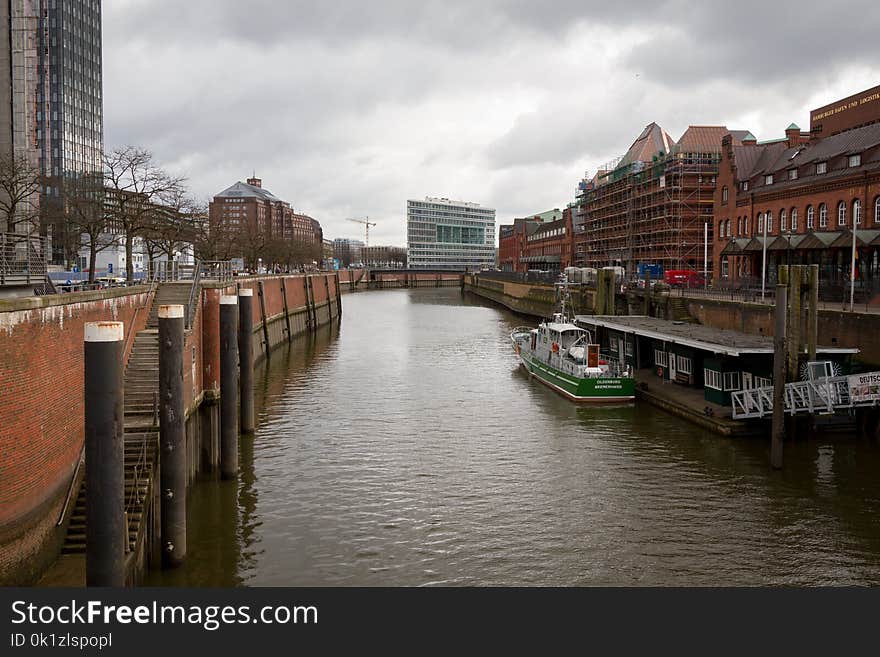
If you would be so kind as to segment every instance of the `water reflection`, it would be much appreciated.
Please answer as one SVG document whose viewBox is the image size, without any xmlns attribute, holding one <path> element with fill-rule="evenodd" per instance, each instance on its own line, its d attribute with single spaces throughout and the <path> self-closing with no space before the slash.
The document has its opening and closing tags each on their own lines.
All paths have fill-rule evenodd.
<svg viewBox="0 0 880 657">
<path fill-rule="evenodd" d="M 527 322 L 449 287 L 362 292 L 346 296 L 342 326 L 273 353 L 257 377 L 258 430 L 252 442 L 242 443 L 242 476 L 237 489 L 216 481 L 198 486 L 191 497 L 191 558 L 183 569 L 156 577 L 157 583 L 280 585 L 582 585 L 861 584 L 880 582 L 880 529 L 878 515 L 880 453 L 876 445 L 838 438 L 786 444 L 786 470 L 771 471 L 764 440 L 720 438 L 644 404 L 592 408 L 574 406 L 521 371 L 507 339 L 511 327 Z"/>
</svg>

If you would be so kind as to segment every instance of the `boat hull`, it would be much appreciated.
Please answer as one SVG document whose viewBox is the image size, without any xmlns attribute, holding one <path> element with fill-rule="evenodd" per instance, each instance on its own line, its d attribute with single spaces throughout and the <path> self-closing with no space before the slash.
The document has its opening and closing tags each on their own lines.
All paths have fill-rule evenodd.
<svg viewBox="0 0 880 657">
<path fill-rule="evenodd" d="M 572 401 L 580 403 L 614 403 L 634 401 L 635 382 L 633 378 L 622 377 L 577 378 L 562 372 L 533 357 L 524 350 L 520 350 L 519 355 L 523 366 L 540 381 Z"/>
</svg>

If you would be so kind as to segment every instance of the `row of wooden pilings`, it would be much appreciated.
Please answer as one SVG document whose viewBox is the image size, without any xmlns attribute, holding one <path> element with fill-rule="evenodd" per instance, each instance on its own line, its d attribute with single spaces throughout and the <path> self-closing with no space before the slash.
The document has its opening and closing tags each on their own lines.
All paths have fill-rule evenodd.
<svg viewBox="0 0 880 657">
<path fill-rule="evenodd" d="M 123 381 L 124 365 L 124 330 L 122 321 L 86 323 L 84 337 L 86 481 L 90 492 L 86 498 L 86 586 L 123 586 L 125 582 L 125 555 L 126 529 L 124 495 Z M 187 496 L 187 468 L 184 396 L 184 306 L 163 304 L 159 309 L 159 412 L 161 528 L 162 564 L 166 567 L 178 566 L 185 560 L 187 551 L 186 500 Z M 254 348 L 253 341 L 253 289 L 241 288 L 237 295 L 223 295 L 220 300 L 220 471 L 224 480 L 238 477 L 238 443 L 240 434 L 251 434 L 255 429 L 253 383 Z"/>
</svg>

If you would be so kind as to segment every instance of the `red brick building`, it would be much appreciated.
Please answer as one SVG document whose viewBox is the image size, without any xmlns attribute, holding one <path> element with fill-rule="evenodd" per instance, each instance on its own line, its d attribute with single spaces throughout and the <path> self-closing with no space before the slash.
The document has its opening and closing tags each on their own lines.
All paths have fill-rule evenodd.
<svg viewBox="0 0 880 657">
<path fill-rule="evenodd" d="M 249 178 L 246 183 L 238 182 L 217 194 L 209 205 L 209 224 L 213 230 L 227 237 L 238 249 L 238 255 L 245 258 L 249 266 L 254 266 L 258 257 L 274 252 L 269 246 L 281 242 L 298 243 L 314 247 L 319 254 L 324 239 L 320 224 L 310 216 L 295 213 L 289 203 L 278 198 L 262 187 L 262 181 L 257 178 Z M 271 257 L 262 258 L 268 262 Z"/>
<path fill-rule="evenodd" d="M 875 88 L 811 112 L 811 131 L 805 134 L 794 124 L 788 126 L 785 138 L 757 144 L 753 137 L 736 144 L 731 135 L 724 138 L 714 202 L 714 221 L 716 240 L 715 271 L 719 272 L 716 282 L 724 287 L 760 286 L 766 265 L 765 286 L 775 282 L 778 264 L 820 264 L 821 294 L 834 299 L 844 296 L 850 277 L 855 226 L 857 288 L 869 299 L 880 290 L 880 116 L 880 87 Z"/>
<path fill-rule="evenodd" d="M 566 208 L 562 213 L 562 218 L 552 221 L 537 224 L 532 232 L 525 236 L 523 255 L 519 260 L 526 269 L 561 271 L 572 264 L 573 243 L 572 208 Z"/>
<path fill-rule="evenodd" d="M 572 261 L 573 239 L 572 212 L 570 208 L 563 210 L 556 209 L 528 217 L 514 219 L 513 224 L 501 226 L 499 232 L 498 266 L 502 271 L 521 272 L 532 270 L 559 270 L 569 265 Z"/>
<path fill-rule="evenodd" d="M 624 266 L 628 276 L 633 275 L 639 263 L 658 264 L 665 269 L 711 269 L 712 257 L 711 247 L 712 207 L 722 139 L 729 132 L 724 126 L 690 126 L 677 142 L 655 123 L 651 123 L 643 130 L 624 156 L 606 166 L 590 180 L 582 180 L 576 201 L 577 226 L 583 225 L 584 231 L 578 234 L 577 265 L 591 267 Z M 707 226 L 710 234 L 708 260 L 704 256 Z M 741 138 L 745 133 L 734 132 L 734 138 Z"/>
</svg>

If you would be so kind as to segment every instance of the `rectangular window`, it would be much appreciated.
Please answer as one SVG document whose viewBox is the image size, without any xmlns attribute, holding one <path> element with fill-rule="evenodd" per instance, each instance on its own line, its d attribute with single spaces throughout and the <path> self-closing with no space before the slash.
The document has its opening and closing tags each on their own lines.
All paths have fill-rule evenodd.
<svg viewBox="0 0 880 657">
<path fill-rule="evenodd" d="M 742 190 L 744 191 L 748 191 L 749 187 L 749 185 L 748 181 L 743 181 L 742 184 Z"/>
<path fill-rule="evenodd" d="M 664 351 L 656 349 L 654 351 L 654 357 L 655 365 L 659 367 L 664 367 L 664 368 L 668 366 L 668 361 L 667 357 L 669 355 Z"/>
<path fill-rule="evenodd" d="M 796 180 L 798 177 L 798 170 L 796 169 L 790 169 L 788 173 L 788 179 L 791 180 Z"/>
<path fill-rule="evenodd" d="M 848 167 L 857 167 L 861 165 L 861 154 L 856 154 L 849 156 L 848 161 Z"/>
<path fill-rule="evenodd" d="M 817 175 L 821 174 L 825 174 L 827 171 L 827 162 L 821 162 L 816 164 L 816 173 Z"/>
<path fill-rule="evenodd" d="M 704 383 L 705 387 L 720 390 L 722 390 L 722 376 L 720 372 L 706 368 L 704 368 Z"/>
<path fill-rule="evenodd" d="M 740 372 L 728 372 L 723 374 L 724 391 L 736 391 L 741 389 L 741 383 Z"/>
<path fill-rule="evenodd" d="M 628 356 L 633 356 L 633 344 L 631 341 L 627 340 L 625 344 L 625 355 Z"/>
<path fill-rule="evenodd" d="M 772 185 L 774 180 L 774 178 L 772 174 L 768 174 L 767 176 L 766 174 L 764 181 L 765 185 Z"/>
<path fill-rule="evenodd" d="M 772 380 L 769 378 L 765 378 L 756 376 L 754 379 L 755 387 L 759 388 L 766 387 L 772 387 Z"/>
<path fill-rule="evenodd" d="M 677 365 L 677 370 L 682 373 L 690 375 L 691 373 L 691 359 L 678 354 L 676 363 Z"/>
</svg>

